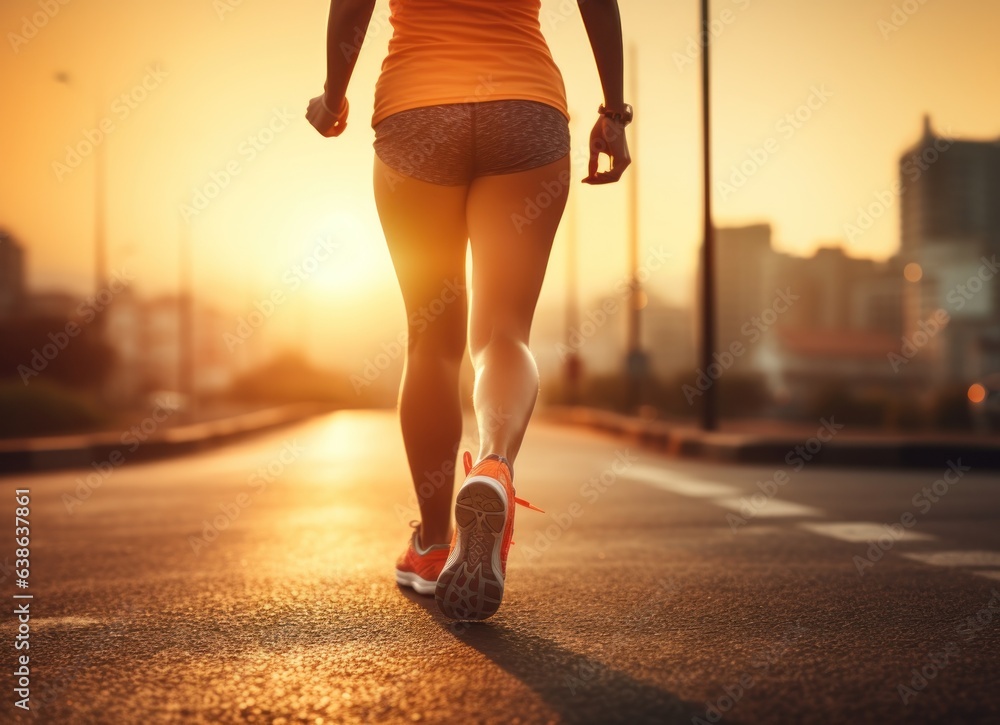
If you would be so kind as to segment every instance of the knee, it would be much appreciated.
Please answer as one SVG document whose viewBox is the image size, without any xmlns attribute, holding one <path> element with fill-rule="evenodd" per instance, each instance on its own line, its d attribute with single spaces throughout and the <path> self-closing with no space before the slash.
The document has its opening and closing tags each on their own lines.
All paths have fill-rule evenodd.
<svg viewBox="0 0 1000 725">
<path fill-rule="evenodd" d="M 486 335 L 474 335 L 470 341 L 470 353 L 474 365 L 478 365 L 484 357 L 494 351 L 508 351 L 512 350 L 523 351 L 529 355 L 527 331 L 521 329 L 517 326 L 496 326 Z"/>
</svg>

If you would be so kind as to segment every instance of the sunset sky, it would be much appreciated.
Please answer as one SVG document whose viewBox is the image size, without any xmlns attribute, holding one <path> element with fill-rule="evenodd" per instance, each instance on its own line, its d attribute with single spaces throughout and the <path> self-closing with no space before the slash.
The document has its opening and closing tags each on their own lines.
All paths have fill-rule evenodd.
<svg viewBox="0 0 1000 725">
<path fill-rule="evenodd" d="M 175 0 L 169 3 L 68 0 L 35 35 L 23 19 L 42 12 L 39 0 L 6 0 L 0 7 L 4 112 L 0 137 L 0 224 L 28 247 L 31 286 L 87 291 L 92 283 L 94 155 L 82 158 L 76 168 L 56 170 L 99 116 L 115 124 L 106 137 L 109 267 L 131 269 L 142 294 L 176 290 L 180 207 L 234 161 L 241 172 L 193 221 L 197 292 L 204 298 L 236 313 L 280 284 L 284 271 L 311 253 L 317 235 L 330 234 L 341 246 L 300 291 L 313 328 L 327 318 L 345 321 L 340 335 L 371 326 L 346 313 L 364 304 L 383 320 L 402 313 L 373 200 L 371 112 L 374 86 L 389 37 L 388 0 L 380 0 L 348 94 L 352 111 L 347 131 L 337 139 L 322 139 L 303 118 L 307 100 L 323 90 L 327 2 L 270 3 L 257 0 Z M 899 153 L 919 137 L 923 113 L 930 113 L 936 128 L 964 138 L 1000 138 L 1000 44 L 1000 4 L 990 0 L 838 0 L 714 0 L 712 12 L 722 30 L 714 43 L 715 170 L 718 182 L 773 137 L 766 162 L 736 190 L 715 189 L 717 224 L 771 221 L 778 248 L 801 254 L 842 239 L 861 206 L 894 182 Z M 621 0 L 625 40 L 637 47 L 638 94 L 626 93 L 637 109 L 631 174 L 640 179 L 642 246 L 664 246 L 675 264 L 652 278 L 652 289 L 670 301 L 688 303 L 700 230 L 698 56 L 691 52 L 698 24 L 697 1 Z M 542 27 L 566 82 L 572 121 L 574 176 L 584 177 L 586 138 L 602 99 L 596 68 L 575 1 L 543 0 Z M 588 297 L 609 289 L 625 272 L 626 184 L 598 187 L 575 184 L 581 234 L 581 288 Z M 853 255 L 886 258 L 898 245 L 898 206 L 848 247 Z M 563 287 L 565 241 L 560 233 L 542 305 L 558 305 Z M 809 118 L 794 128 L 781 121 L 810 98 L 816 88 L 824 95 Z M 274 139 L 251 152 L 247 142 L 271 124 Z M 128 104 L 120 97 L 146 82 L 145 98 Z"/>
</svg>

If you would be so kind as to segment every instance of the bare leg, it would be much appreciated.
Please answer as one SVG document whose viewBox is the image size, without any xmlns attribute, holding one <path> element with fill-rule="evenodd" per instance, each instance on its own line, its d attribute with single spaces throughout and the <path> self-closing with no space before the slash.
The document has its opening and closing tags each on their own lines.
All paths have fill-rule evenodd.
<svg viewBox="0 0 1000 725">
<path fill-rule="evenodd" d="M 399 412 L 405 448 L 421 514 L 420 543 L 425 546 L 451 541 L 451 510 L 455 460 L 462 431 L 462 415 L 459 394 L 459 369 L 465 351 L 467 306 L 465 290 L 466 247 L 468 239 L 465 216 L 468 187 L 437 185 L 398 175 L 375 156 L 374 183 L 376 205 L 403 296 L 408 322 L 408 348 L 399 398 Z"/>
<path fill-rule="evenodd" d="M 555 162 L 525 172 L 477 177 L 468 188 L 467 221 L 473 256 L 473 273 L 469 343 L 476 379 L 473 399 L 480 436 L 479 459 L 491 453 L 505 457 L 512 464 L 519 450 L 538 392 L 538 373 L 535 361 L 528 347 L 531 324 L 553 240 L 567 200 L 570 160 L 568 155 Z M 527 220 L 528 202 L 541 196 L 551 200 L 533 220 Z"/>
</svg>

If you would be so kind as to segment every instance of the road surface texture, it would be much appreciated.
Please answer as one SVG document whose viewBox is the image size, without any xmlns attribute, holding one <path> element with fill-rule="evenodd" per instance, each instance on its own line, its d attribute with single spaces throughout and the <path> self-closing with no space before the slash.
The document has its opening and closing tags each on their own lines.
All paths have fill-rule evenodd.
<svg viewBox="0 0 1000 725">
<path fill-rule="evenodd" d="M 517 492 L 547 513 L 519 509 L 504 604 L 493 618 L 480 624 L 450 624 L 437 613 L 433 600 L 399 590 L 392 565 L 407 541 L 414 512 L 399 429 L 392 412 L 341 412 L 198 455 L 149 464 L 97 461 L 92 469 L 1 478 L 3 594 L 10 599 L 0 630 L 8 648 L 3 721 L 64 723 L 257 722 L 655 723 L 1000 722 L 1000 480 L 942 459 L 939 471 L 890 472 L 810 467 L 807 448 L 779 467 L 722 466 L 672 460 L 592 432 L 538 423 L 531 429 L 516 467 Z M 15 587 L 15 488 L 30 489 L 30 576 L 27 590 Z M 14 706 L 18 654 L 29 654 L 30 714 Z M 29 650 L 16 650 L 19 623 L 13 609 L 29 601 Z"/>
</svg>

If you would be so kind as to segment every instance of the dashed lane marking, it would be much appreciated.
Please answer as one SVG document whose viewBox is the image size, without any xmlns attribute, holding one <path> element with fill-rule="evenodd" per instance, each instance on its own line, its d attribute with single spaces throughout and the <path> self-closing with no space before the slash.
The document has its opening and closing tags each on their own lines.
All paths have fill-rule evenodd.
<svg viewBox="0 0 1000 725">
<path fill-rule="evenodd" d="M 928 564 L 938 566 L 961 567 L 975 567 L 1000 566 L 1000 552 L 986 551 L 950 551 L 902 553 L 905 557 Z"/>
<path fill-rule="evenodd" d="M 758 507 L 752 507 L 752 518 L 822 517 L 826 514 L 814 507 L 779 499 L 771 498 Z M 716 504 L 736 512 L 745 511 L 747 498 L 734 498 L 712 499 Z"/>
<path fill-rule="evenodd" d="M 756 507 L 751 497 L 736 486 L 718 482 L 701 480 L 676 472 L 650 465 L 635 464 L 622 476 L 680 495 L 704 499 L 716 505 L 741 513 L 750 505 L 753 511 L 753 518 L 824 518 L 826 514 L 818 508 L 783 500 L 771 498 Z M 843 522 L 799 522 L 798 527 L 816 534 L 851 543 L 864 543 L 890 534 L 894 540 L 914 542 L 921 541 L 939 541 L 938 537 L 931 534 L 904 529 L 899 534 L 892 531 L 883 523 L 860 521 Z M 969 572 L 979 576 L 1000 581 L 1000 552 L 977 550 L 953 550 L 932 552 L 900 552 L 902 556 L 928 565 L 950 567 L 998 567 Z"/>
<path fill-rule="evenodd" d="M 884 523 L 862 522 L 801 522 L 799 526 L 814 533 L 847 542 L 860 543 L 876 540 L 880 537 L 890 535 L 894 540 L 909 541 L 934 541 L 938 538 L 930 534 L 903 529 L 901 534 L 896 534 L 889 530 Z"/>
<path fill-rule="evenodd" d="M 623 476 L 676 494 L 696 498 L 706 499 L 717 505 L 737 512 L 744 511 L 749 504 L 753 510 L 753 518 L 821 517 L 825 515 L 821 510 L 813 507 L 769 497 L 764 503 L 757 505 L 747 497 L 754 494 L 746 494 L 739 488 L 730 484 L 701 480 L 649 465 L 635 464 Z"/>
<path fill-rule="evenodd" d="M 709 498 L 738 495 L 740 491 L 737 487 L 727 484 L 700 480 L 687 477 L 682 477 L 669 471 L 650 466 L 639 464 L 633 464 L 623 476 L 681 495 L 699 498 Z"/>
</svg>

